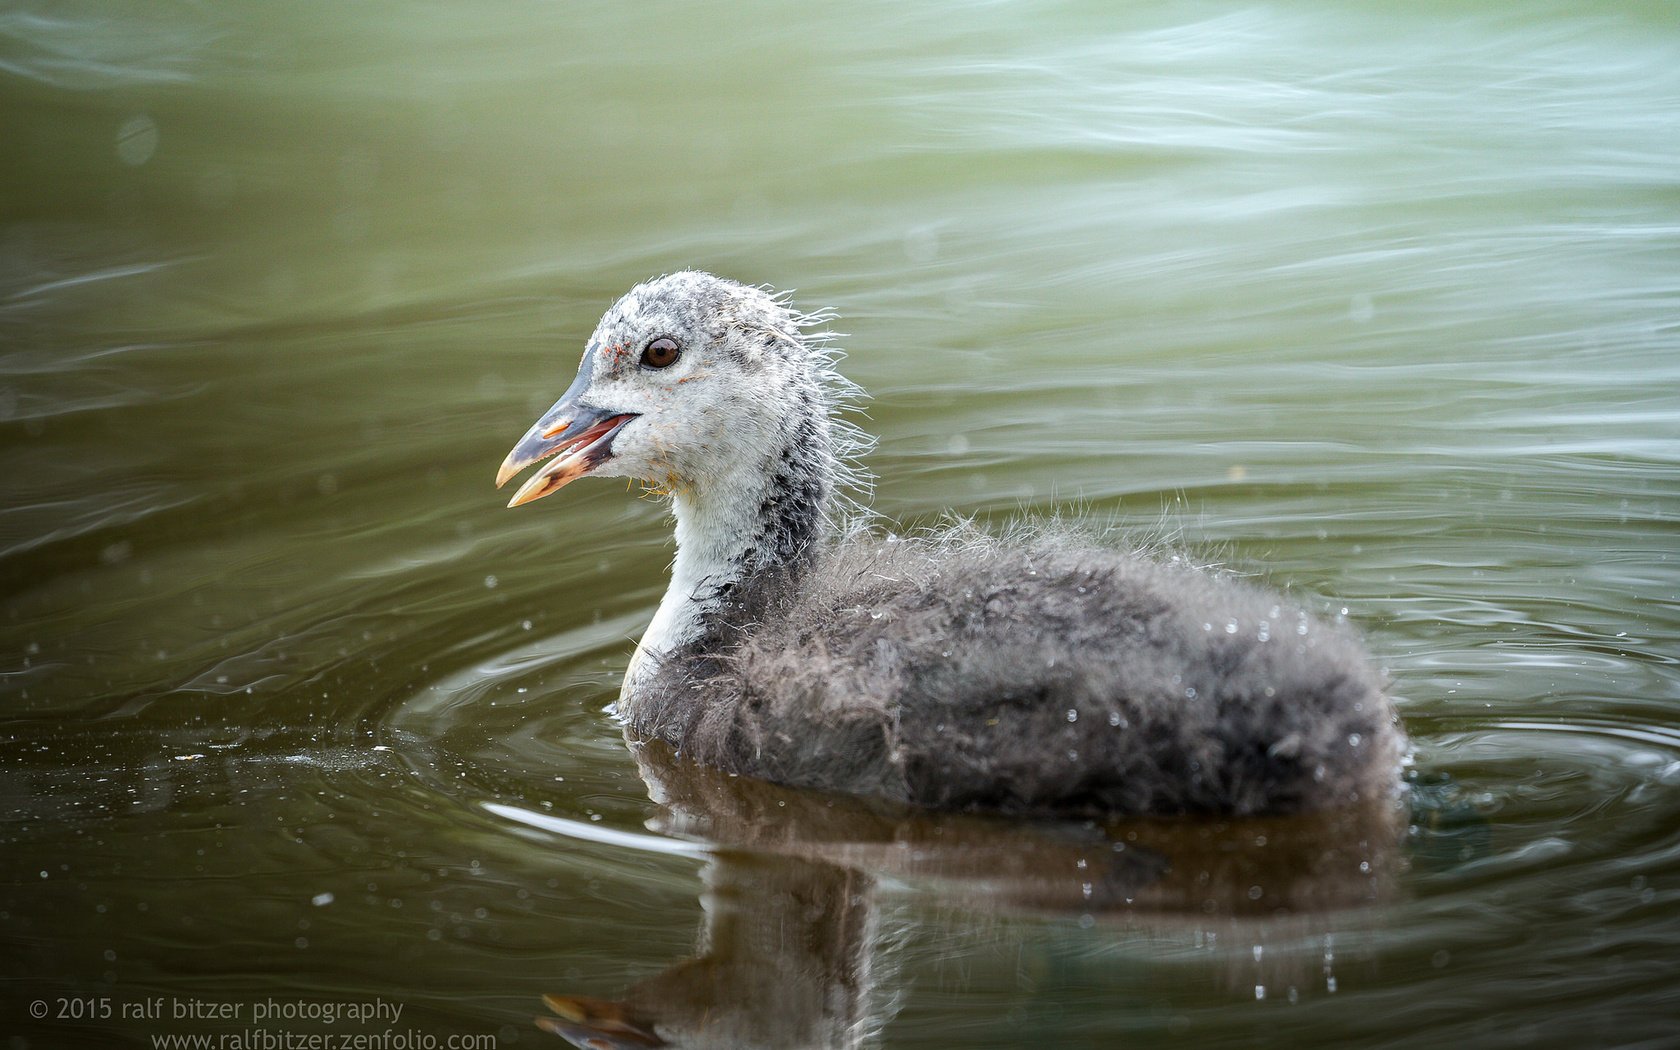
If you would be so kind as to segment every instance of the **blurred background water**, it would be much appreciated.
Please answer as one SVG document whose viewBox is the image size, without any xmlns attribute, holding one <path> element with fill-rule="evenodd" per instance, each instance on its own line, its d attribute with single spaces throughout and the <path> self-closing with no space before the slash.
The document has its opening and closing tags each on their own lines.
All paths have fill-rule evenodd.
<svg viewBox="0 0 1680 1050">
<path fill-rule="evenodd" d="M 1680 6 L 1465 3 L 859 4 L 352 4 L 100 0 L 0 10 L 0 720 L 0 1023 L 15 1047 L 144 1046 L 161 1033 L 234 1033 L 240 1025 L 139 1017 L 136 1001 L 340 1002 L 405 1004 L 399 1029 L 523 1046 L 565 1045 L 531 1023 L 545 993 L 632 999 L 685 1046 L 1675 1045 L 1680 1030 Z M 1389 673 L 1417 751 L 1405 829 L 1180 824 L 1053 828 L 918 819 L 639 766 L 603 710 L 663 586 L 669 528 L 661 505 L 597 481 L 515 513 L 491 487 L 502 454 L 568 382 L 597 315 L 635 281 L 690 265 L 776 286 L 839 313 L 848 374 L 870 390 L 877 509 L 898 524 L 1071 512 L 1137 527 L 1346 611 Z M 975 878 L 1021 864 L 1068 898 Z M 1088 860 L 1129 856 L 1094 892 Z"/>
</svg>

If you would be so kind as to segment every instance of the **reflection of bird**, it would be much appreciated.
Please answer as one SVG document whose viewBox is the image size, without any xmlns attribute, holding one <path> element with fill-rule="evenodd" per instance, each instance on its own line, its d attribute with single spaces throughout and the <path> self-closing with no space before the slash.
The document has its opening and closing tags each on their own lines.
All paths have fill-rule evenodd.
<svg viewBox="0 0 1680 1050">
<path fill-rule="evenodd" d="M 644 1050 L 648 1047 L 753 1049 L 878 1046 L 901 1005 L 906 947 L 926 938 L 911 932 L 924 921 L 944 927 L 953 907 L 982 932 L 991 958 L 1012 958 L 1040 938 L 1042 927 L 1009 921 L 1021 915 L 1079 917 L 1079 927 L 1101 923 L 1112 946 L 1144 937 L 1152 955 L 1171 945 L 1193 946 L 1207 975 L 1248 997 L 1271 987 L 1288 994 L 1334 978 L 1328 933 L 1347 924 L 1341 909 L 1379 904 L 1395 891 L 1410 809 L 1384 800 L 1320 813 L 1210 821 L 1041 819 L 1028 822 L 940 812 L 785 787 L 683 761 L 657 740 L 636 747 L 636 766 L 656 807 L 647 825 L 661 836 L 707 844 L 700 878 L 700 925 L 692 952 L 604 998 L 551 994 L 536 1025 L 590 1050 Z M 588 985 L 612 975 L 599 973 L 570 982 Z M 896 905 L 907 894 L 919 901 L 914 909 Z M 553 819 L 531 814 L 540 827 Z"/>
<path fill-rule="evenodd" d="M 1357 641 L 1275 594 L 1168 559 L 1114 551 L 1058 529 L 1023 530 L 996 538 L 966 526 L 909 538 L 882 537 L 843 519 L 841 489 L 857 480 L 848 463 L 866 440 L 836 415 L 857 390 L 838 374 L 813 321 L 764 291 L 698 272 L 680 272 L 637 286 L 606 313 L 587 346 L 576 381 L 507 456 L 498 481 L 553 455 L 519 490 L 510 506 L 539 498 L 586 474 L 636 477 L 673 497 L 678 548 L 669 588 L 633 659 L 618 710 L 634 735 L 662 738 L 690 758 L 728 770 L 781 782 L 949 808 L 1131 813 L 1287 811 L 1337 805 L 1396 791 L 1403 736 Z"/>
</svg>

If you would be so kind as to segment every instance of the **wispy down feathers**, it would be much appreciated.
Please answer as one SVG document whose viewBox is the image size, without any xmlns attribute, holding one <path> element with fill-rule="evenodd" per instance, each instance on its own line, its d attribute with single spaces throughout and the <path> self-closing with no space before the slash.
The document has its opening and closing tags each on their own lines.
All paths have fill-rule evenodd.
<svg viewBox="0 0 1680 1050">
<path fill-rule="evenodd" d="M 605 469 L 673 481 L 678 547 L 671 584 L 629 674 L 619 708 L 632 733 L 662 738 L 692 760 L 779 782 L 947 808 L 1128 814 L 1280 812 L 1341 805 L 1397 792 L 1403 739 L 1391 705 L 1356 639 L 1275 593 L 1156 554 L 1108 547 L 1066 527 L 1020 528 L 998 537 L 966 524 L 905 538 L 880 535 L 841 493 L 869 487 L 857 460 L 873 441 L 837 414 L 858 404 L 863 392 L 839 373 L 825 313 L 803 314 L 771 292 L 689 270 L 640 285 L 607 312 L 590 345 L 600 356 L 589 393 L 606 412 L 635 412 Z M 632 350 L 657 337 L 672 337 L 686 349 L 677 367 L 639 368 Z"/>
<path fill-rule="evenodd" d="M 1067 528 L 1019 529 L 1002 538 L 962 526 L 907 538 L 855 536 L 829 546 L 800 580 L 762 579 L 717 610 L 706 638 L 666 661 L 625 712 L 636 732 L 662 737 L 694 760 L 770 780 L 945 808 L 1106 813 L 1277 813 L 1347 804 L 1395 792 L 1402 740 L 1393 712 L 1358 643 L 1346 630 L 1319 622 L 1297 605 L 1243 581 L 1214 577 L 1182 561 L 1162 562 L 1101 546 Z"/>
</svg>

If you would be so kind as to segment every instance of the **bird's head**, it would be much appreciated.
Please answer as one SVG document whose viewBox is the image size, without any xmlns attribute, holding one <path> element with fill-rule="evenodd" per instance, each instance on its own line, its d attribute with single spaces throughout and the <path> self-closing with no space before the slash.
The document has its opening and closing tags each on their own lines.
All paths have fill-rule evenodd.
<svg viewBox="0 0 1680 1050">
<path fill-rule="evenodd" d="M 821 444 L 824 458 L 832 458 L 828 414 L 834 377 L 828 356 L 802 328 L 811 322 L 762 289 L 699 272 L 684 271 L 637 285 L 606 312 L 588 343 L 575 380 L 556 403 L 535 422 L 507 456 L 498 473 L 498 488 L 528 466 L 550 459 L 512 497 L 509 507 L 536 500 L 585 475 L 631 477 L 664 491 L 704 489 L 742 470 L 766 470 L 764 459 L 802 438 Z"/>
</svg>

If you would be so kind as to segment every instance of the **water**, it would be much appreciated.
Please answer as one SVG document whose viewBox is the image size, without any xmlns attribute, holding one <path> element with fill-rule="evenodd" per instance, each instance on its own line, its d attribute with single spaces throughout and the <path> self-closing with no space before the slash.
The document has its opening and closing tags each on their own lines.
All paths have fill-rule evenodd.
<svg viewBox="0 0 1680 1050">
<path fill-rule="evenodd" d="M 13 1047 L 146 1046 L 156 1036 L 463 1036 L 501 1047 L 564 1045 L 532 1018 L 590 1018 L 605 1007 L 542 995 L 620 999 L 695 1045 L 958 1047 L 1145 1045 L 1655 1045 L 1680 1040 L 1680 323 L 1680 10 L 1673 6 L 1275 4 L 718 6 L 117 3 L 14 7 L 0 14 L 0 216 L 0 751 L 4 1023 Z M 660 505 L 599 481 L 513 512 L 490 486 L 502 454 L 565 385 L 596 316 L 634 281 L 689 265 L 774 284 L 840 312 L 849 374 L 870 390 L 877 509 L 901 524 L 1072 511 L 1158 533 L 1347 612 L 1390 674 L 1417 751 L 1403 828 L 1369 815 L 1233 826 L 1179 822 L 1059 827 L 923 818 L 706 776 L 627 749 L 603 709 L 662 587 L 669 536 Z M 385 1011 L 323 1025 L 335 1002 Z"/>
</svg>

